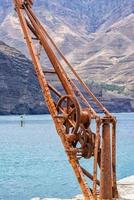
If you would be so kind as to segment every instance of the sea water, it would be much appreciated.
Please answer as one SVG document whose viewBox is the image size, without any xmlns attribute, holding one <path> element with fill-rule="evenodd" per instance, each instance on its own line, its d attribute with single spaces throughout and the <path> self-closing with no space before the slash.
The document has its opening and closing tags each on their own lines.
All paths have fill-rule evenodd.
<svg viewBox="0 0 134 200">
<path fill-rule="evenodd" d="M 0 200 L 29 200 L 35 196 L 44 197 L 61 197 L 63 198 L 72 197 L 80 193 L 80 189 L 72 170 L 68 162 L 59 138 L 57 135 L 55 128 L 50 115 L 44 115 L 40 116 L 23 116 L 23 127 L 21 127 L 21 120 L 22 120 L 20 116 L 1 116 L 0 119 Z M 123 113 L 121 114 L 115 114 L 118 120 L 117 135 L 117 171 L 118 179 L 120 179 L 134 174 L 134 113 Z M 83 161 L 86 166 L 86 168 L 91 169 L 92 165 L 89 161 Z"/>
</svg>

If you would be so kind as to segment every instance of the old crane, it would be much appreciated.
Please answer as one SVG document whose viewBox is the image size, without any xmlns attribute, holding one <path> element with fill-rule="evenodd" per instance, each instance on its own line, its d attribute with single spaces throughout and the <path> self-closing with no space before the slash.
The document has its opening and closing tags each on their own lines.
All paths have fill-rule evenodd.
<svg viewBox="0 0 134 200">
<path fill-rule="evenodd" d="M 71 165 L 82 190 L 85 200 L 106 199 L 118 199 L 118 194 L 116 182 L 116 120 L 94 95 L 84 82 L 81 79 L 77 73 L 58 48 L 48 33 L 34 13 L 32 8 L 33 2 L 32 0 L 14 0 L 15 9 L 17 13 L 32 60 L 35 70 L 44 98 L 54 122 L 57 132 L 60 137 Z M 89 173 L 89 171 L 82 166 L 82 158 L 93 160 L 93 174 Z M 41 49 L 51 64 L 52 69 L 42 68 L 42 62 L 40 58 Z M 47 79 L 48 74 L 52 74 L 56 76 L 63 89 L 59 91 L 50 79 Z M 94 121 L 96 126 L 94 132 L 90 129 Z M 75 78 L 70 77 L 68 73 L 67 66 Z M 103 115 L 98 115 L 96 107 L 100 109 Z M 87 178 L 91 180 L 92 186 L 87 184 Z M 86 91 L 86 95 L 82 92 L 82 91 Z M 66 64 L 66 68 L 62 67 Z M 40 49 L 37 50 L 37 45 Z M 83 89 L 81 91 L 79 86 Z M 94 104 L 90 105 L 92 101 Z"/>
</svg>

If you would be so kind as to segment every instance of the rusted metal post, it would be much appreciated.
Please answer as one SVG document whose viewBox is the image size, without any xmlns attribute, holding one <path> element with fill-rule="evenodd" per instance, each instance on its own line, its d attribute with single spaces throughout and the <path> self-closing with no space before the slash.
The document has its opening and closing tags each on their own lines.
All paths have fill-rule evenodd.
<svg viewBox="0 0 134 200">
<path fill-rule="evenodd" d="M 101 159 L 101 170 L 100 191 L 100 195 L 101 199 L 105 199 L 110 200 L 112 199 L 112 182 L 111 161 L 111 151 L 110 134 L 110 121 L 108 119 L 104 119 L 102 127 L 102 138 Z"/>
<path fill-rule="evenodd" d="M 113 193 L 113 197 L 116 198 L 118 197 L 117 183 L 116 180 L 116 119 L 114 119 L 112 123 L 112 171 L 113 175 L 112 179 Z"/>
<path fill-rule="evenodd" d="M 100 143 L 100 124 L 101 126 L 100 122 L 100 118 L 99 117 L 96 121 L 96 139 L 95 143 L 94 156 L 94 168 L 93 175 L 94 173 L 93 180 L 93 194 L 96 199 L 97 189 L 97 183 L 96 185 L 97 181 L 97 168 L 98 154 Z"/>
</svg>

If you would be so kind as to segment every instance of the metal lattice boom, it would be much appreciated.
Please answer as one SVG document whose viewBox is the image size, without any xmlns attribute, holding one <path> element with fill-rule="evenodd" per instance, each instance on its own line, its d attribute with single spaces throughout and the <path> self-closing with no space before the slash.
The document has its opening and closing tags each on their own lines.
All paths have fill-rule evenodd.
<svg viewBox="0 0 134 200">
<path fill-rule="evenodd" d="M 116 120 L 94 95 L 85 83 L 81 79 L 80 77 L 56 45 L 34 13 L 32 8 L 33 4 L 33 0 L 14 0 L 15 9 L 18 15 L 19 19 L 29 51 L 40 86 L 41 87 L 44 98 L 54 122 L 57 132 L 60 137 L 71 165 L 79 183 L 84 196 L 86 200 L 107 199 L 117 199 L 118 195 L 116 181 Z M 48 74 L 52 74 L 56 76 L 63 89 L 60 92 L 47 78 Z M 82 166 L 82 159 L 86 159 L 87 161 L 93 157 L 93 174 L 92 174 Z M 45 54 L 51 64 L 51 69 L 46 68 L 44 69 L 40 58 L 41 54 Z M 75 78 L 69 78 L 71 77 L 68 72 L 63 66 L 63 62 L 72 73 Z M 86 177 L 92 181 L 92 187 L 87 184 Z M 93 133 L 91 126 L 95 121 L 96 129 Z M 104 114 L 100 116 L 97 112 L 96 106 Z M 94 108 L 90 102 L 93 102 L 96 107 Z"/>
</svg>

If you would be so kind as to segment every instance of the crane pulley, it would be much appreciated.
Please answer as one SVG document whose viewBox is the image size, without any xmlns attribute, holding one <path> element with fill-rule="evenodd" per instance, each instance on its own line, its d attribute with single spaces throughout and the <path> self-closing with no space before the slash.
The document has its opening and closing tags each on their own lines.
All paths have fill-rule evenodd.
<svg viewBox="0 0 134 200">
<path fill-rule="evenodd" d="M 60 137 L 69 161 L 73 169 L 82 191 L 83 195 L 86 200 L 107 199 L 114 199 L 118 198 L 118 194 L 116 180 L 116 120 L 94 95 L 85 83 L 81 79 L 80 77 L 57 46 L 34 13 L 32 8 L 33 4 L 33 0 L 13 0 L 24 35 L 34 67 L 44 98 L 54 122 L 57 132 Z M 90 160 L 88 159 L 93 159 L 93 174 L 89 173 L 89 170 L 82 167 L 82 159 Z M 44 54 L 48 59 L 52 67 L 52 70 L 48 69 L 47 67 L 43 68 L 42 59 L 40 59 L 41 54 Z M 58 83 L 62 89 L 57 89 L 56 85 L 47 78 L 48 74 L 52 74 L 57 77 Z M 92 186 L 87 184 L 86 177 L 92 181 Z M 74 78 L 70 77 L 67 68 L 72 72 Z M 96 107 L 100 109 L 103 114 L 99 115 L 97 111 Z M 92 124 L 96 124 L 95 131 L 92 131 Z M 66 66 L 66 70 L 63 66 L 63 61 Z M 90 105 L 92 101 L 94 104 Z"/>
</svg>

